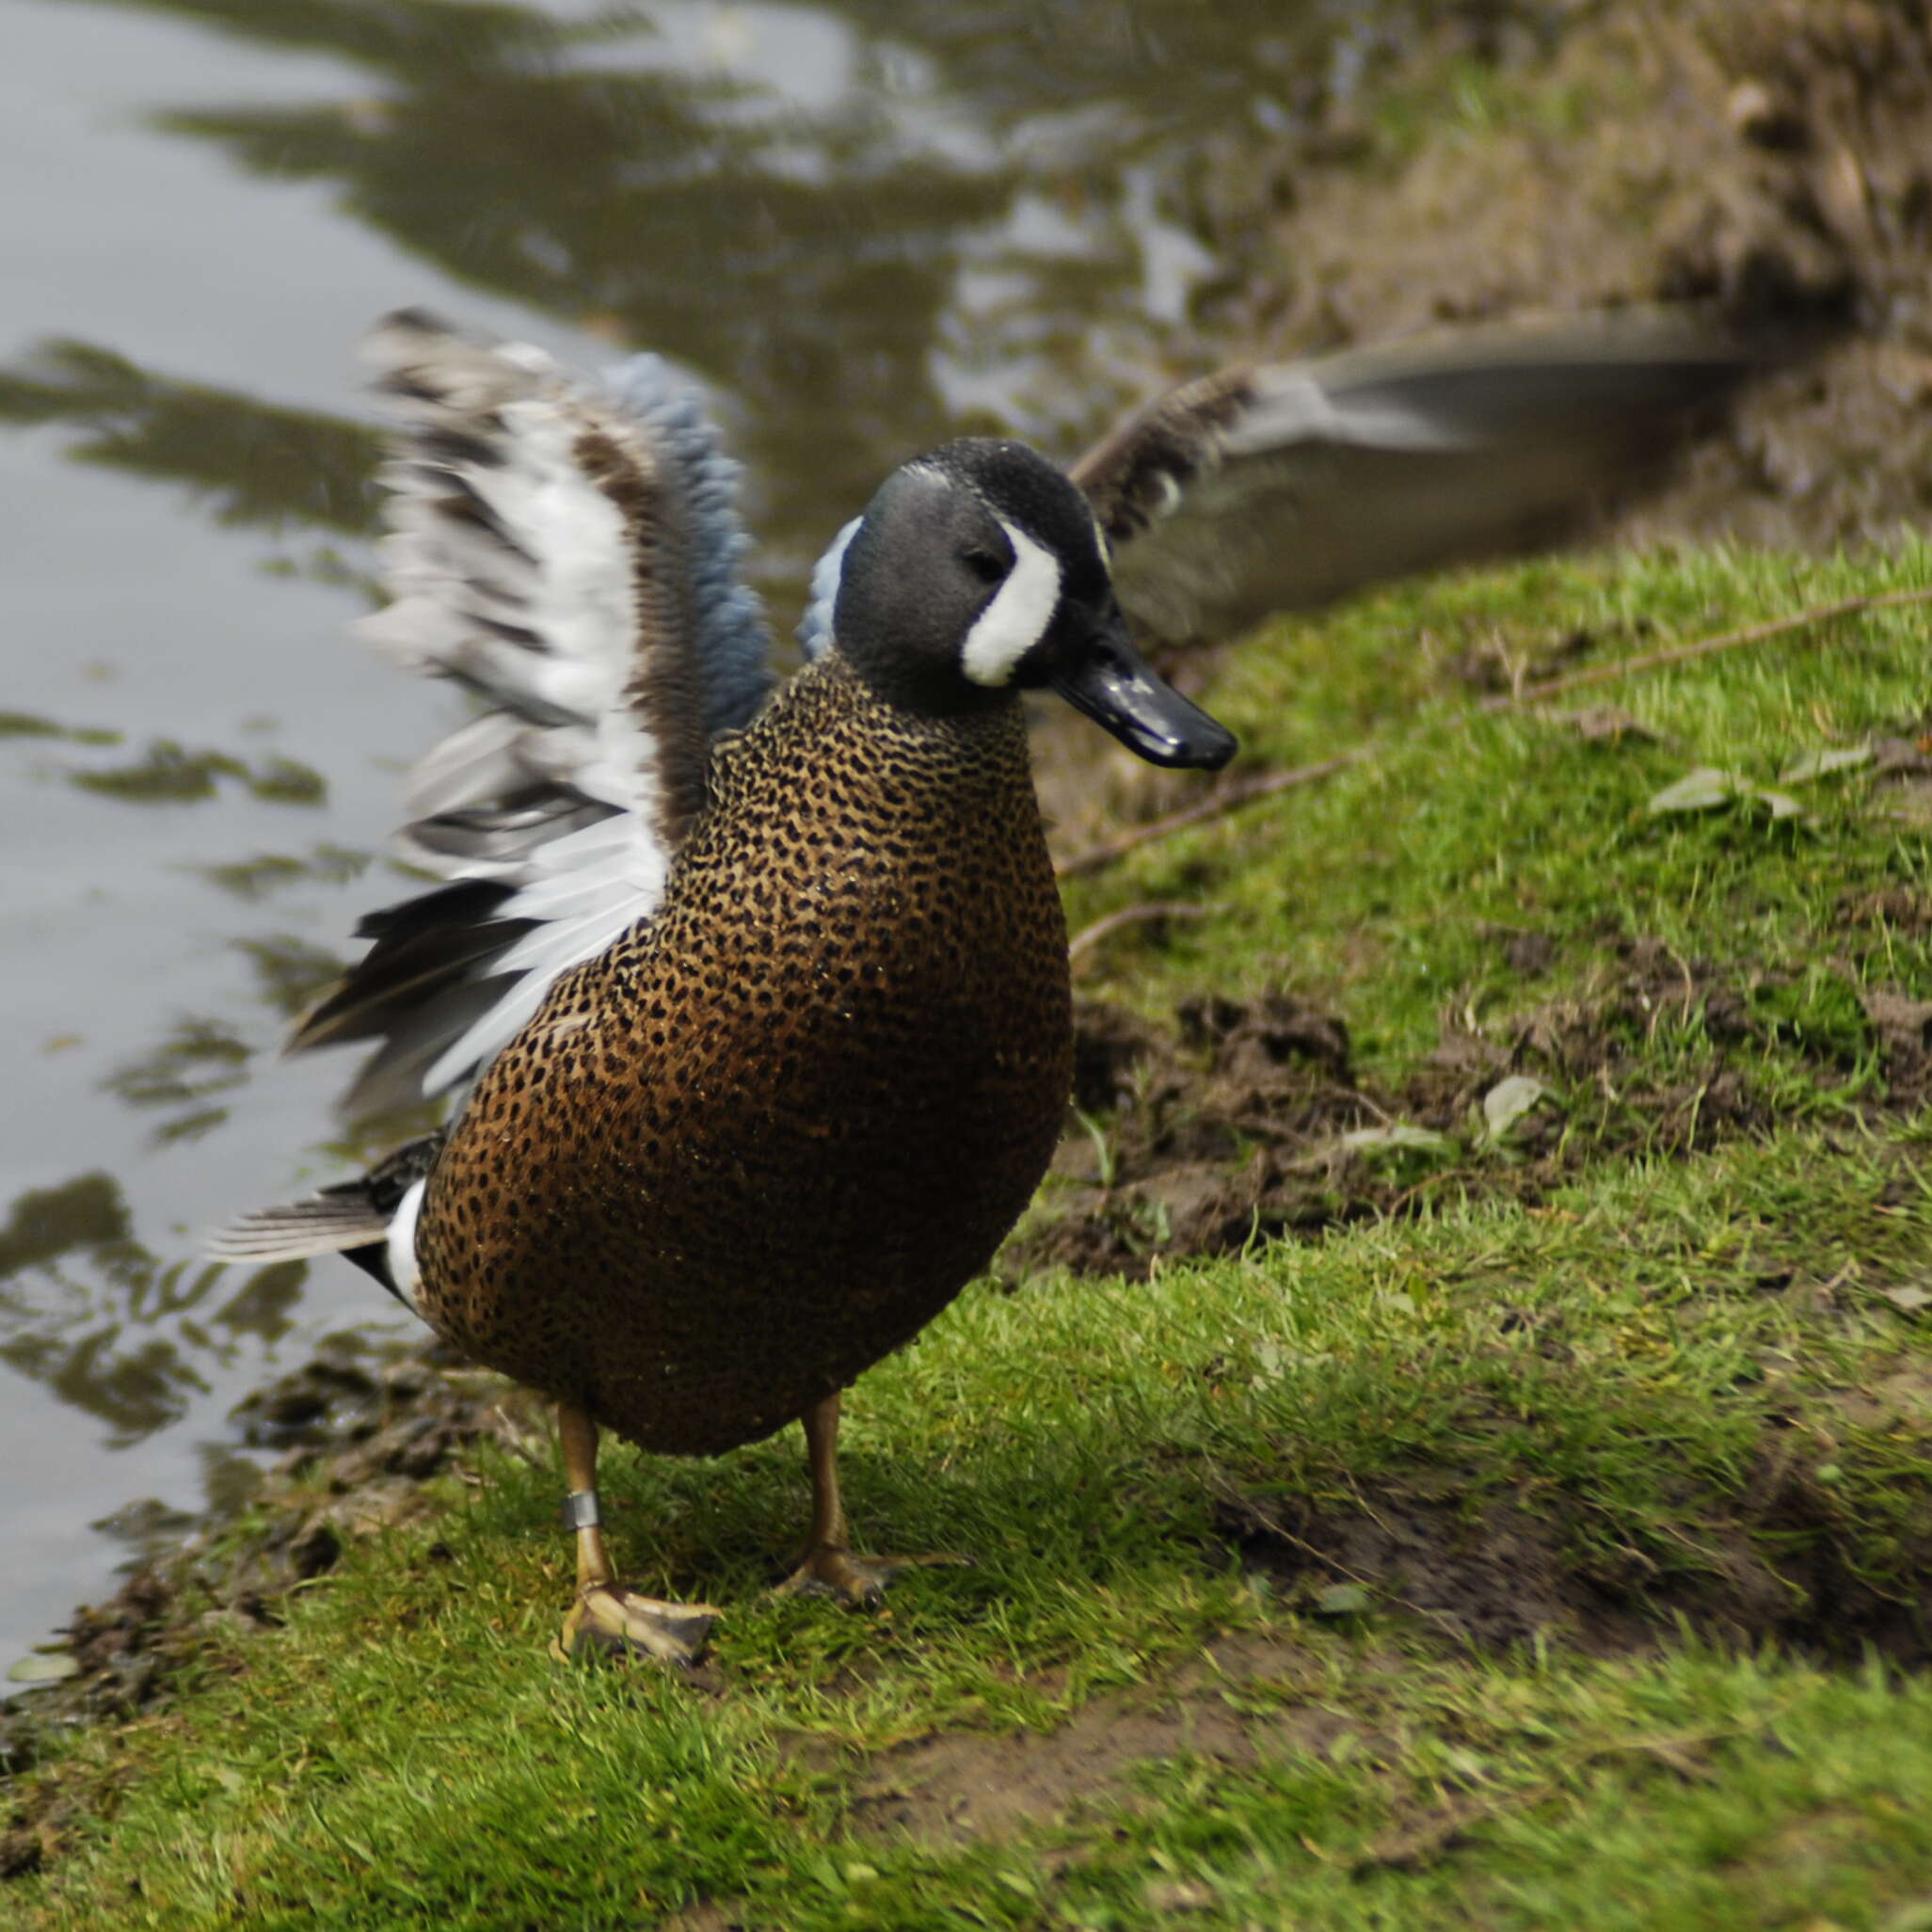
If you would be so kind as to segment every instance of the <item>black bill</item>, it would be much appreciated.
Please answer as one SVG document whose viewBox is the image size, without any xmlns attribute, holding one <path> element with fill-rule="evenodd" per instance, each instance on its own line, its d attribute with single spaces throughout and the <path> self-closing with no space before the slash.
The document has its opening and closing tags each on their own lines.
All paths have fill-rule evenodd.
<svg viewBox="0 0 1932 1932">
<path fill-rule="evenodd" d="M 1142 661 L 1126 638 L 1124 625 L 1110 625 L 1051 676 L 1050 686 L 1077 709 L 1092 718 L 1140 757 L 1158 766 L 1219 770 L 1233 757 L 1238 742 L 1224 726 L 1173 688 Z"/>
</svg>

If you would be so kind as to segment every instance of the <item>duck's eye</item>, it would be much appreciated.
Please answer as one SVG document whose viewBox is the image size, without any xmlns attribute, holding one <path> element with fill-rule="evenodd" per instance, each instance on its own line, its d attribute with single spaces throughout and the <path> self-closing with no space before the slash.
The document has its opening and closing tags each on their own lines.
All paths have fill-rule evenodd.
<svg viewBox="0 0 1932 1932">
<path fill-rule="evenodd" d="M 966 567 L 983 582 L 989 584 L 999 582 L 1007 575 L 1009 567 L 1008 562 L 986 549 L 975 548 L 965 552 L 962 559 Z"/>
</svg>

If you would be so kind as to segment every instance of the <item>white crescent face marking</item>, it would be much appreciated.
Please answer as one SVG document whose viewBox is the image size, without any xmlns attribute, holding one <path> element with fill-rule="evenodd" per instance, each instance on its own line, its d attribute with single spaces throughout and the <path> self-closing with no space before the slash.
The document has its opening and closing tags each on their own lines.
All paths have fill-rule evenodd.
<svg viewBox="0 0 1932 1932">
<path fill-rule="evenodd" d="M 967 679 L 983 686 L 998 688 L 1009 683 L 1019 662 L 1042 638 L 1060 602 L 1061 568 L 1053 554 L 1003 519 L 998 519 L 1013 547 L 1016 560 L 1005 580 L 966 634 L 962 648 L 962 665 Z"/>
</svg>

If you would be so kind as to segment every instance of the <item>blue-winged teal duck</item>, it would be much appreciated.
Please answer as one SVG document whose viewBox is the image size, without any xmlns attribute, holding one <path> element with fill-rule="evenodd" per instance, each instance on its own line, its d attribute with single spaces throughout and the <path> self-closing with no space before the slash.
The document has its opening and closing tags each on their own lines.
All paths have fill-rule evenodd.
<svg viewBox="0 0 1932 1932">
<path fill-rule="evenodd" d="M 477 344 L 412 311 L 374 331 L 369 358 L 404 426 L 387 481 L 389 605 L 362 633 L 413 669 L 456 679 L 487 706 L 410 774 L 404 854 L 444 882 L 361 922 L 368 953 L 295 1030 L 295 1047 L 376 1041 L 351 1099 L 360 1110 L 455 1092 L 451 1124 L 354 1181 L 237 1221 L 213 1246 L 233 1261 L 345 1252 L 460 1349 L 557 1400 L 580 1581 L 562 1641 L 688 1659 L 715 1613 L 639 1597 L 618 1582 L 599 1528 L 594 1462 L 599 1428 L 655 1450 L 712 1454 L 804 1422 L 814 1493 L 807 1547 L 790 1586 L 870 1601 L 896 1566 L 851 1552 L 834 1460 L 840 1390 L 930 1321 L 988 1261 L 1044 1174 L 1067 1108 L 1072 1049 L 1066 937 L 1031 782 L 1020 693 L 1053 690 L 1152 763 L 1219 768 L 1234 741 L 1136 657 L 1115 592 L 1177 639 L 1451 549 L 1505 539 L 1531 501 L 1555 503 L 1582 467 L 1550 424 L 1591 420 L 1600 457 L 1624 447 L 1639 410 L 1582 408 L 1576 392 L 1663 402 L 1715 366 L 1707 348 L 1626 348 L 1614 327 L 1417 361 L 1412 352 L 1224 373 L 1163 398 L 1067 472 L 1006 439 L 952 442 L 897 470 L 821 565 L 803 633 L 807 667 L 773 694 L 762 611 L 742 583 L 732 471 L 695 404 L 650 358 L 599 385 L 573 380 L 535 350 Z M 1355 533 L 1333 559 L 1282 535 L 1285 517 L 1333 521 L 1319 475 L 1388 461 L 1405 452 L 1454 496 L 1430 533 Z M 1474 488 L 1485 447 L 1499 475 Z"/>
</svg>

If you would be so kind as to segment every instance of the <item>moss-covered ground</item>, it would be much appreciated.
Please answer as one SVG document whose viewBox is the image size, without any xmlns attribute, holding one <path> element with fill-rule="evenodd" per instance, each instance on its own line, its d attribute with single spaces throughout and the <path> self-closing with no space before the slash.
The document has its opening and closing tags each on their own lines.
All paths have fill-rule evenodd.
<svg viewBox="0 0 1932 1932">
<path fill-rule="evenodd" d="M 24 1926 L 1322 1927 L 1872 1928 L 1932 1926 L 1932 1631 L 1921 1610 L 1932 1564 L 1932 1135 L 1920 1115 L 1932 986 L 1924 609 L 1859 615 L 1604 687 L 1621 719 L 1465 714 L 1483 690 L 1866 594 L 1932 585 L 1932 551 L 1828 562 L 1701 552 L 1484 572 L 1253 638 L 1222 662 L 1208 699 L 1244 736 L 1248 770 L 1376 744 L 1352 770 L 1158 841 L 1069 890 L 1076 928 L 1131 906 L 1188 902 L 1206 916 L 1125 924 L 1082 956 L 1083 989 L 1158 1031 L 1186 1000 L 1292 998 L 1346 1023 L 1349 1086 L 1384 1131 L 1332 1150 L 1333 1215 L 1192 1253 L 1151 1213 L 1126 1278 L 1009 1266 L 862 1383 L 848 1404 L 847 1500 L 875 1547 L 962 1551 L 975 1567 L 916 1573 L 874 1617 L 767 1594 L 804 1518 L 803 1464 L 793 1434 L 713 1463 L 607 1458 L 614 1538 L 641 1587 L 722 1605 L 714 1658 L 691 1680 L 546 1657 L 571 1581 L 553 1475 L 487 1441 L 432 1484 L 430 1512 L 358 1539 L 262 1627 L 231 1614 L 206 1620 L 169 1696 L 134 1722 L 85 1729 L 17 1782 L 39 1863 L 0 1891 L 0 1917 Z M 1131 1076 L 1074 1137 L 1026 1238 L 1127 1184 L 1110 1153 L 1135 1111 Z M 1700 767 L 1736 774 L 1703 808 L 1658 812 L 1652 801 Z M 1511 1077 L 1541 1090 L 1515 1118 L 1483 1101 Z"/>
</svg>

